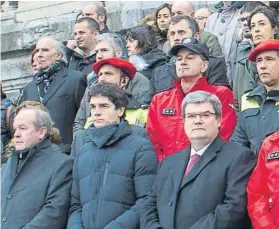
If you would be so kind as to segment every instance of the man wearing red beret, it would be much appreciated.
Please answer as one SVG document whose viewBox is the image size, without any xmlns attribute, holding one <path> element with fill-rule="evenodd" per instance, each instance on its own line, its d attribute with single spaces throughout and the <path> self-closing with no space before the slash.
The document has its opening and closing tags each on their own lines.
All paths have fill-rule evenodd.
<svg viewBox="0 0 279 229">
<path fill-rule="evenodd" d="M 240 144 L 251 149 L 254 153 L 258 153 L 264 138 L 271 133 L 279 130 L 279 40 L 267 40 L 252 50 L 249 56 L 249 60 L 256 63 L 256 65 L 261 83 L 263 83 L 250 92 L 243 95 L 241 105 L 241 111 L 238 117 L 238 122 L 231 140 L 232 141 Z"/>
<path fill-rule="evenodd" d="M 137 71 L 134 65 L 128 61 L 118 58 L 107 58 L 99 61 L 93 65 L 93 71 L 97 74 L 97 78 L 98 82 L 108 82 L 117 84 L 120 88 L 124 89 L 128 82 L 133 79 Z M 148 113 L 147 107 L 143 107 L 136 99 L 134 99 L 132 95 L 128 95 L 129 97 L 129 103 L 126 112 L 126 120 L 131 124 L 144 127 L 147 119 L 147 111 Z M 85 127 L 91 124 L 91 120 L 89 118 L 89 122 L 85 123 Z"/>
</svg>

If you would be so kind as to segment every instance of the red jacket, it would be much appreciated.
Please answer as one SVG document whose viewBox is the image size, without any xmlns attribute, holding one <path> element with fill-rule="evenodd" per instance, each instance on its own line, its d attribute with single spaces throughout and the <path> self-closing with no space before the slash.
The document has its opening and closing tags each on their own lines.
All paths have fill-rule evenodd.
<svg viewBox="0 0 279 229">
<path fill-rule="evenodd" d="M 175 87 L 166 91 L 161 92 L 155 95 L 152 100 L 148 110 L 147 129 L 150 135 L 152 143 L 156 151 L 159 162 L 167 156 L 184 149 L 190 145 L 189 138 L 185 135 L 181 110 L 181 105 L 185 95 L 182 90 L 179 80 L 173 82 Z M 190 91 L 188 93 L 200 90 L 206 91 L 216 95 L 220 100 L 222 104 L 222 115 L 220 135 L 224 140 L 228 140 L 232 134 L 237 121 L 235 110 L 233 109 L 234 99 L 232 91 L 228 87 L 208 84 L 205 78 L 200 78 Z"/>
<path fill-rule="evenodd" d="M 278 131 L 266 138 L 263 143 L 260 150 L 257 164 L 251 176 L 247 186 L 248 204 L 248 212 L 253 225 L 254 229 L 279 229 L 279 131 Z"/>
</svg>

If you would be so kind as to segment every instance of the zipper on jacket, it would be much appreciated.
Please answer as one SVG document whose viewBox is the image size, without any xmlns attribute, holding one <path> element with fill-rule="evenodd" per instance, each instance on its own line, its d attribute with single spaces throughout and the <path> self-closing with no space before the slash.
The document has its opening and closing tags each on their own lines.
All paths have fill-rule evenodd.
<svg viewBox="0 0 279 229">
<path fill-rule="evenodd" d="M 102 186 L 105 186 L 107 178 L 109 166 L 110 166 L 110 161 L 106 161 L 105 169 L 104 176 L 102 182 Z"/>
</svg>

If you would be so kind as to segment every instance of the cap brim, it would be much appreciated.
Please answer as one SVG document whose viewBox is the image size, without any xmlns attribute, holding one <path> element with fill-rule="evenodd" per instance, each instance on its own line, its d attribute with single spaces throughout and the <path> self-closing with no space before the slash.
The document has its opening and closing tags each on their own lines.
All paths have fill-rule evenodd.
<svg viewBox="0 0 279 229">
<path fill-rule="evenodd" d="M 188 45 L 180 44 L 173 46 L 169 52 L 171 55 L 176 56 L 177 56 L 178 53 L 180 49 L 184 48 L 189 50 L 193 52 L 201 55 L 204 56 L 203 53 L 202 53 L 194 48 L 195 47 L 191 47 L 188 43 Z"/>
</svg>

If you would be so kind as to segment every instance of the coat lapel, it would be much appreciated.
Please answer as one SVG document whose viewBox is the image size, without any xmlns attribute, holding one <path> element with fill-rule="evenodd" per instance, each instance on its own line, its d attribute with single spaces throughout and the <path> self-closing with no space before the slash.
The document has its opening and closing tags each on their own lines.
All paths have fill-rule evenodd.
<svg viewBox="0 0 279 229">
<path fill-rule="evenodd" d="M 177 194 L 180 188 L 181 184 L 185 171 L 187 165 L 190 157 L 190 147 L 187 147 L 183 153 L 181 154 L 179 162 L 175 165 L 174 166 L 173 176 L 174 184 L 174 189 Z"/>
<path fill-rule="evenodd" d="M 45 105 L 48 101 L 56 92 L 62 85 L 66 79 L 67 73 L 68 72 L 66 67 L 62 67 L 60 71 L 57 72 L 49 88 L 42 101 L 43 104 Z"/>
<path fill-rule="evenodd" d="M 217 152 L 221 149 L 224 142 L 218 137 L 217 137 L 206 150 L 202 156 L 199 159 L 192 169 L 188 174 L 184 180 L 182 181 L 180 189 L 181 189 L 198 176 L 199 173 L 217 156 Z"/>
</svg>

